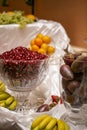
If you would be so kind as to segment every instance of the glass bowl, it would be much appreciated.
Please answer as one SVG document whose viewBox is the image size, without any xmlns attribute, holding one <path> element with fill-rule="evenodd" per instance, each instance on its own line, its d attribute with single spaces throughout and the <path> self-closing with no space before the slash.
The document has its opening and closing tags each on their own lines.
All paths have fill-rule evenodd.
<svg viewBox="0 0 87 130">
<path fill-rule="evenodd" d="M 63 62 L 60 66 L 60 74 L 61 80 L 60 84 L 62 85 L 60 88 L 60 92 L 66 109 L 66 113 L 60 118 L 62 118 L 66 121 L 76 124 L 85 124 L 86 126 L 87 122 L 87 52 L 76 52 L 74 53 L 69 53 L 67 54 L 63 57 L 64 63 Z"/>
<path fill-rule="evenodd" d="M 12 49 L 9 51 L 5 52 L 0 55 L 0 77 L 2 81 L 6 84 L 8 89 L 12 91 L 14 95 L 18 100 L 19 105 L 18 108 L 18 109 L 23 107 L 24 110 L 25 106 L 27 108 L 24 104 L 27 104 L 28 108 L 30 104 L 25 103 L 26 99 L 29 95 L 31 91 L 32 91 L 38 86 L 42 83 L 45 78 L 47 74 L 48 64 L 48 59 L 49 59 L 47 55 L 39 54 L 41 53 L 31 51 L 24 47 L 18 47 L 14 49 Z"/>
<path fill-rule="evenodd" d="M 38 60 L 34 60 L 30 61 L 32 60 L 27 61 L 25 60 L 26 61 L 22 60 L 5 60 L 5 61 L 1 59 L 0 60 L 0 76 L 3 81 L 4 79 L 4 81 L 8 87 L 8 89 L 12 90 L 13 91 L 23 92 L 30 91 L 34 89 L 39 85 L 40 85 L 46 76 L 47 74 L 47 63 L 48 59 Z"/>
</svg>

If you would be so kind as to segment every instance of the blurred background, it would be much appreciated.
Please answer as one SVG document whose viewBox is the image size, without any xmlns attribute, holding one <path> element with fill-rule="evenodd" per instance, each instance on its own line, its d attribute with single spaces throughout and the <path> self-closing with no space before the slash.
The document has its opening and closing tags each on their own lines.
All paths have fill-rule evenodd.
<svg viewBox="0 0 87 130">
<path fill-rule="evenodd" d="M 53 20 L 58 22 L 62 24 L 62 25 L 65 29 L 69 38 L 71 39 L 70 44 L 77 47 L 86 48 L 87 50 L 87 45 L 86 41 L 87 35 L 87 0 L 0 0 L 0 12 L 7 11 L 21 10 L 25 12 L 27 14 L 33 14 L 39 19 Z"/>
</svg>

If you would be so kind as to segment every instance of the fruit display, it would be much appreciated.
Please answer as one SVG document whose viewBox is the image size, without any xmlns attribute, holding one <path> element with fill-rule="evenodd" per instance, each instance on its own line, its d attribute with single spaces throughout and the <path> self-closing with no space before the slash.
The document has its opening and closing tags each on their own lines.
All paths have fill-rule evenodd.
<svg viewBox="0 0 87 130">
<path fill-rule="evenodd" d="M 41 34 L 43 33 L 38 33 L 40 34 L 37 34 L 35 38 L 31 40 L 29 48 L 34 51 L 36 51 L 40 53 L 50 55 L 54 53 L 55 51 L 55 47 L 53 45 L 49 45 L 51 44 L 51 40 L 52 40 L 50 36 L 46 35 Z"/>
<path fill-rule="evenodd" d="M 28 24 L 32 23 L 36 21 L 36 17 L 34 15 L 30 14 L 25 15 L 24 12 L 25 11 L 7 11 L 9 12 L 3 11 L 4 12 L 0 13 L 0 25 L 14 24 L 19 24 L 21 29 L 22 28 L 23 28 Z"/>
<path fill-rule="evenodd" d="M 10 94 L 7 92 L 6 93 L 6 88 L 5 84 L 1 81 L 0 82 L 0 107 L 4 107 L 8 109 L 13 111 L 14 110 L 16 109 L 18 102 L 15 98 L 15 97 Z"/>
<path fill-rule="evenodd" d="M 61 119 L 56 119 L 58 118 L 52 117 L 53 116 L 46 114 L 44 114 L 39 116 L 34 120 L 33 121 L 31 125 L 31 130 L 70 130 L 70 128 L 68 124 Z"/>
<path fill-rule="evenodd" d="M 15 89 L 16 91 L 16 89 L 20 91 L 26 91 L 26 89 L 32 89 L 29 87 L 34 87 L 41 83 L 44 78 L 45 75 L 46 77 L 46 71 L 48 56 L 43 54 L 37 53 L 39 52 L 32 51 L 28 49 L 25 47 L 20 46 L 5 52 L 0 55 L 0 72 L 1 76 L 7 80 L 7 86 L 11 89 Z"/>
<path fill-rule="evenodd" d="M 52 100 L 51 103 L 47 104 L 45 103 L 41 105 L 37 108 L 36 112 L 43 112 L 48 111 L 54 107 L 59 103 L 62 104 L 62 100 L 61 97 L 60 97 L 56 95 L 51 95 Z"/>
<path fill-rule="evenodd" d="M 4 107 L 10 110 L 15 110 L 17 106 L 17 101 L 14 96 L 12 96 L 8 93 L 4 91 L 0 91 L 0 106 L 3 107 Z"/>
<path fill-rule="evenodd" d="M 73 107 L 79 108 L 80 107 L 84 104 L 87 104 L 87 78 L 86 79 L 87 75 L 87 52 L 80 52 L 78 53 L 73 53 L 73 54 L 71 53 L 65 54 L 64 58 L 63 58 L 65 63 L 60 66 L 60 73 L 62 77 L 62 86 L 64 90 L 64 92 L 62 94 L 63 99 L 66 103 L 67 102 Z"/>
</svg>

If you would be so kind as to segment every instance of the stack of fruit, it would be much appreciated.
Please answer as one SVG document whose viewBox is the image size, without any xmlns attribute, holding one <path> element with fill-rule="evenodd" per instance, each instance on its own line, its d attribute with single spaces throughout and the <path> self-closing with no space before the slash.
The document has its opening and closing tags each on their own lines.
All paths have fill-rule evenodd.
<svg viewBox="0 0 87 130">
<path fill-rule="evenodd" d="M 5 84 L 1 81 L 0 82 L 0 106 L 3 107 L 8 108 L 10 110 L 15 110 L 17 106 L 17 100 L 13 97 L 15 96 L 12 96 L 4 90 L 6 90 Z"/>
<path fill-rule="evenodd" d="M 62 119 L 58 119 L 47 114 L 44 114 L 38 117 L 32 122 L 31 126 L 31 130 L 70 130 L 70 128 L 68 124 L 64 121 Z"/>
<path fill-rule="evenodd" d="M 21 28 L 23 28 L 28 24 L 32 23 L 36 21 L 36 17 L 34 15 L 30 14 L 25 15 L 24 11 L 19 11 L 21 10 L 17 11 L 7 11 L 9 12 L 4 11 L 1 13 L 0 14 L 0 25 L 13 24 L 19 24 Z"/>
<path fill-rule="evenodd" d="M 30 47 L 29 48 L 34 51 L 36 51 L 40 53 L 50 55 L 54 53 L 55 52 L 55 48 L 51 45 L 48 44 L 51 44 L 51 37 L 47 35 L 42 35 L 44 34 L 40 33 L 38 34 L 37 34 L 35 38 L 31 40 L 30 45 Z"/>
<path fill-rule="evenodd" d="M 87 104 L 87 77 L 86 79 L 87 75 L 87 52 L 77 52 L 73 54 L 71 53 L 69 53 L 64 56 L 64 62 L 66 62 L 62 65 L 61 65 L 60 69 L 60 73 L 62 76 L 62 86 L 64 90 L 63 95 L 62 93 L 64 101 L 69 102 L 67 103 L 71 103 L 69 104 L 74 107 L 78 107 L 78 109 L 81 105 L 82 107 L 82 104 Z"/>
</svg>

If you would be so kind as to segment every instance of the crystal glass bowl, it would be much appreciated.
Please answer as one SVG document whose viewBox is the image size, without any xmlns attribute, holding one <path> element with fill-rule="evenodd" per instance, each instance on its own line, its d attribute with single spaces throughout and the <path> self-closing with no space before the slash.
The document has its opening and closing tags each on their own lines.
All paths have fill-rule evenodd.
<svg viewBox="0 0 87 130">
<path fill-rule="evenodd" d="M 62 87 L 60 88 L 60 92 L 66 109 L 66 113 L 61 117 L 65 119 L 65 120 L 75 124 L 85 124 L 86 126 L 87 122 L 87 52 L 74 52 L 76 53 L 71 54 L 73 53 L 66 54 L 63 59 L 64 61 L 63 65 L 62 63 L 60 67 L 61 81 L 60 79 Z"/>
<path fill-rule="evenodd" d="M 9 51 L 5 52 L 0 55 L 0 77 L 2 81 L 6 84 L 8 89 L 12 91 L 14 95 L 18 100 L 19 104 L 20 104 L 18 108 L 22 108 L 23 105 L 26 106 L 26 105 L 23 104 L 28 104 L 28 108 L 30 104 L 24 102 L 29 95 L 29 93 L 42 83 L 45 78 L 47 74 L 48 66 L 48 59 L 49 59 L 47 55 L 41 54 L 37 52 L 32 51 L 24 47 L 18 47 L 14 49 L 12 49 Z M 23 109 L 27 110 L 24 107 L 23 108 Z"/>
<path fill-rule="evenodd" d="M 47 61 L 48 61 L 47 59 L 39 60 L 34 60 L 30 61 L 32 60 L 27 61 L 25 60 L 26 61 L 22 60 L 24 61 L 20 60 L 5 60 L 5 61 L 1 59 L 0 60 L 0 76 L 3 81 L 4 79 L 4 81 L 8 87 L 8 89 L 12 90 L 13 91 L 17 91 L 21 92 L 26 91 L 30 91 L 34 89 L 39 85 L 40 85 L 46 76 L 47 74 Z"/>
</svg>

